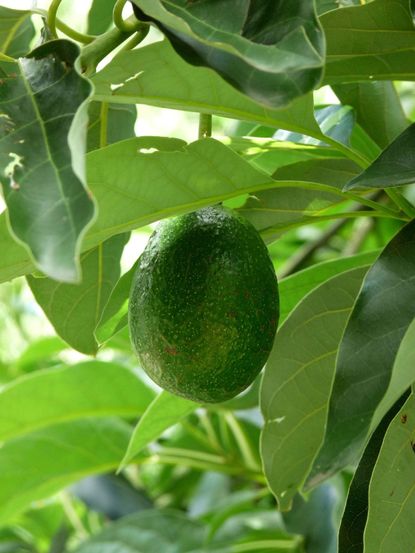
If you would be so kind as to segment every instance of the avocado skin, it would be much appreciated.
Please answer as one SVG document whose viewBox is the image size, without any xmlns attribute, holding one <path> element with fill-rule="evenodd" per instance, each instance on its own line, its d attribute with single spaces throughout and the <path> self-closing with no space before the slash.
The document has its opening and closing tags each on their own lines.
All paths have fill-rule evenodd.
<svg viewBox="0 0 415 553">
<path fill-rule="evenodd" d="M 230 399 L 242 391 L 254 380 L 267 360 L 273 344 L 279 315 L 278 287 L 274 269 L 265 244 L 251 223 L 231 210 L 215 205 L 162 222 L 151 237 L 139 261 L 130 293 L 129 314 L 130 335 L 135 352 L 148 375 L 165 390 L 199 403 L 216 403 Z"/>
</svg>

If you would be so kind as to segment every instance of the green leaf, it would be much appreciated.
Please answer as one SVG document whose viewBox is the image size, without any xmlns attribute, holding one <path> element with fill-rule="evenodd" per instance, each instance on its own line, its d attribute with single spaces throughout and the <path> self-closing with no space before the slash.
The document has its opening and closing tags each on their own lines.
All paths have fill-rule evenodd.
<svg viewBox="0 0 415 553">
<path fill-rule="evenodd" d="M 403 110 L 400 100 L 393 83 L 380 81 L 378 82 L 366 82 L 341 84 L 333 86 L 334 91 L 342 103 L 353 106 L 356 116 L 357 121 L 361 126 L 378 145 L 383 149 L 405 129 L 408 125 L 408 121 Z"/>
<path fill-rule="evenodd" d="M 59 424 L 35 432 L 5 443 L 0 450 L 0 525 L 29 506 L 34 501 L 45 498 L 87 475 L 113 470 L 119 463 L 129 439 L 130 426 L 118 419 L 105 418 L 101 419 L 82 420 Z"/>
<path fill-rule="evenodd" d="M 271 489 L 277 498 L 282 511 L 289 509 L 293 498 L 305 481 L 324 435 L 324 429 L 337 350 L 348 318 L 367 268 L 359 268 L 348 271 L 328 280 L 305 297 L 278 331 L 273 350 L 266 365 L 261 388 L 261 407 L 265 422 L 261 438 L 261 452 L 265 473 Z"/>
<path fill-rule="evenodd" d="M 57 40 L 47 43 L 31 52 L 30 57 L 20 58 L 19 63 L 5 65 L 7 72 L 2 75 L 4 84 L 0 91 L 1 126 L 0 163 L 4 168 L 0 176 L 12 231 L 18 240 L 29 249 L 38 267 L 50 277 L 67 282 L 79 281 L 79 253 L 81 240 L 94 215 L 94 205 L 83 184 L 86 100 L 91 92 L 91 85 L 78 75 L 73 65 L 80 51 L 74 43 L 64 40 Z"/>
<path fill-rule="evenodd" d="M 121 462 L 120 469 L 124 467 L 127 463 L 145 447 L 160 437 L 162 433 L 198 408 L 199 404 L 191 401 L 171 394 L 163 390 L 153 401 L 149 406 L 143 415 L 135 428 L 126 452 L 124 457 Z"/>
<path fill-rule="evenodd" d="M 128 306 L 130 291 L 133 279 L 137 266 L 137 261 L 119 280 L 113 289 L 106 305 L 103 310 L 101 318 L 95 331 L 95 335 L 100 344 L 108 340 L 128 324 Z"/>
<path fill-rule="evenodd" d="M 390 424 L 396 414 L 401 408 L 407 396 L 400 399 L 385 416 L 368 443 L 354 475 L 349 491 L 339 533 L 339 553 L 363 553 L 363 539 L 368 512 L 368 501 L 369 487 L 372 487 L 371 480 L 374 467 L 386 433 L 390 434 L 391 429 Z M 386 488 L 390 491 L 390 473 L 391 465 L 387 465 L 381 479 L 386 483 Z M 386 518 L 378 518 L 377 523 L 384 531 Z M 396 459 L 398 448 L 393 450 L 392 458 Z M 409 438 L 407 445 L 413 458 L 413 455 Z M 391 501 L 390 495 L 386 500 L 389 510 Z M 374 549 L 372 553 L 381 553 L 381 549 Z M 401 543 L 402 534 L 394 543 Z M 403 476 L 395 473 L 395 477 L 401 478 Z"/>
<path fill-rule="evenodd" d="M 335 83 L 375 80 L 412 80 L 415 72 L 415 35 L 413 21 L 408 0 L 377 0 L 363 5 L 327 12 L 320 18 L 327 40 L 327 53 L 325 75 L 325 82 L 331 84 Z"/>
<path fill-rule="evenodd" d="M 108 553 L 113 550 L 122 553 L 138 552 L 155 553 L 189 553 L 193 553 L 201 547 L 205 534 L 205 526 L 200 522 L 189 519 L 184 513 L 168 510 L 147 510 L 142 512 L 126 517 L 115 523 L 77 548 L 74 553 Z"/>
<path fill-rule="evenodd" d="M 298 302 L 312 290 L 330 278 L 351 269 L 358 267 L 368 266 L 374 262 L 381 251 L 377 250 L 346 257 L 344 257 L 319 263 L 287 277 L 279 281 L 280 311 L 280 326 Z"/>
<path fill-rule="evenodd" d="M 275 240 L 284 230 L 300 223 L 313 223 L 313 217 L 324 214 L 325 210 L 348 199 L 341 191 L 343 186 L 358 169 L 354 162 L 342 159 L 327 159 L 300 162 L 280 168 L 272 175 L 278 184 L 278 188 L 260 191 L 249 197 L 242 207 L 238 211 L 251 221 L 266 241 Z"/>
<path fill-rule="evenodd" d="M 393 187 L 405 184 L 412 184 L 415 180 L 415 156 L 414 152 L 415 142 L 415 123 L 411 125 L 390 144 L 370 166 L 357 176 L 352 179 L 345 187 L 346 190 L 354 189 L 381 188 Z"/>
<path fill-rule="evenodd" d="M 37 301 L 54 327 L 56 331 L 71 347 L 85 354 L 95 354 L 99 348 L 94 333 L 108 299 L 120 275 L 120 258 L 125 244 L 129 238 L 128 234 L 120 234 L 112 237 L 95 248 L 81 255 L 81 264 L 83 279 L 81 284 L 65 284 L 47 278 L 27 277 L 28 283 Z"/>
<path fill-rule="evenodd" d="M 66 343 L 57 336 L 45 336 L 31 342 L 19 357 L 14 364 L 20 374 L 22 372 L 26 373 L 46 368 L 52 364 L 56 365 L 58 354 L 67 348 Z"/>
<path fill-rule="evenodd" d="M 324 38 L 316 16 L 313 3 L 307 2 L 288 3 L 283 1 L 265 2 L 242 0 L 226 0 L 226 4 L 198 2 L 184 3 L 177 0 L 133 0 L 149 19 L 155 22 L 168 37 L 179 54 L 190 63 L 211 67 L 234 86 L 257 101 L 269 107 L 280 107 L 316 87 L 322 75 L 323 61 L 325 47 Z"/>
<path fill-rule="evenodd" d="M 339 351 L 335 377 L 331 394 L 325 440 L 316 460 L 310 480 L 311 485 L 353 462 L 360 453 L 367 438 L 373 417 L 379 404 L 387 392 L 392 376 L 394 361 L 404 335 L 415 316 L 415 306 L 413 300 L 415 296 L 415 244 L 413 239 L 415 226 L 415 221 L 407 225 L 391 240 L 367 274 L 346 329 Z"/>
<path fill-rule="evenodd" d="M 94 35 L 98 35 L 104 33 L 110 26 L 112 22 L 112 17 L 114 5 L 116 0 L 93 0 L 91 6 L 90 10 L 88 14 L 88 33 Z"/>
<path fill-rule="evenodd" d="M 313 109 L 313 99 L 311 93 L 294 101 L 287 109 L 267 109 L 235 90 L 212 71 L 206 68 L 190 66 L 181 59 L 166 40 L 134 50 L 122 52 L 110 63 L 92 78 L 95 88 L 94 98 L 103 101 L 132 104 L 141 103 L 155 106 L 196 112 L 209 113 L 231 118 L 251 121 L 277 128 L 283 128 L 312 135 L 320 138 L 322 134 L 314 118 Z"/>
<path fill-rule="evenodd" d="M 89 105 L 88 113 L 89 117 L 87 149 L 89 151 L 135 136 L 134 128 L 137 117 L 137 109 L 135 105 L 107 103 L 92 101 Z M 106 130 L 101 127 L 106 123 Z"/>
<path fill-rule="evenodd" d="M 15 10 L 4 7 L 0 7 L 0 52 L 16 58 L 23 55 L 27 52 L 30 42 L 34 35 L 34 28 L 30 18 L 31 12 L 28 10 Z"/>
<path fill-rule="evenodd" d="M 365 553 L 386 553 L 394 550 L 398 543 L 401 553 L 412 553 L 415 540 L 415 529 L 413 523 L 413 516 L 415 505 L 415 464 L 414 445 L 415 419 L 415 399 L 413 393 L 396 415 L 385 434 L 378 458 L 373 471 L 369 489 L 369 509 L 364 537 Z"/>
<path fill-rule="evenodd" d="M 355 5 L 360 5 L 361 0 L 316 0 L 316 7 L 318 15 L 322 15 L 325 12 L 344 7 L 347 7 Z"/>
<path fill-rule="evenodd" d="M 0 390 L 0 441 L 8 440 L 54 424 L 89 417 L 99 417 L 114 416 L 135 417 L 142 414 L 154 398 L 154 393 L 131 371 L 119 364 L 99 361 L 88 361 L 71 366 L 63 366 L 34 373 L 16 380 Z"/>
</svg>

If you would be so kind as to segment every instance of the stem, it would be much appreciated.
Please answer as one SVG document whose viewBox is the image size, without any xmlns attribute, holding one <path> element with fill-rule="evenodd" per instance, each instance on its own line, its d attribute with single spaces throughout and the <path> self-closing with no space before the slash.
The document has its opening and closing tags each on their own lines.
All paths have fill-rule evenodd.
<svg viewBox="0 0 415 553">
<path fill-rule="evenodd" d="M 375 220 L 371 218 L 361 219 L 355 222 L 355 228 L 346 246 L 342 252 L 342 256 L 349 256 L 353 255 L 357 253 L 364 242 L 368 234 L 371 232 L 375 225 Z"/>
<path fill-rule="evenodd" d="M 206 437 L 200 429 L 196 427 L 188 421 L 185 420 L 180 423 L 186 431 L 190 434 L 200 443 L 204 446 L 212 449 L 217 450 L 216 446 Z M 221 450 L 218 449 L 218 453 L 221 453 Z"/>
<path fill-rule="evenodd" d="M 210 444 L 213 449 L 217 450 L 222 451 L 222 448 L 218 439 L 216 433 L 207 413 L 202 411 L 199 416 L 199 419 L 207 435 Z"/>
<path fill-rule="evenodd" d="M 85 539 L 89 537 L 89 535 L 73 505 L 70 497 L 67 492 L 63 491 L 60 495 L 62 507 L 68 520 L 71 524 L 81 539 Z"/>
<path fill-rule="evenodd" d="M 225 414 L 225 419 L 231 430 L 234 436 L 239 448 L 241 452 L 245 463 L 248 468 L 254 471 L 259 471 L 261 470 L 256 459 L 251 445 L 244 431 L 237 418 L 230 411 Z"/>
<path fill-rule="evenodd" d="M 127 51 L 132 49 L 144 40 L 148 33 L 150 28 L 150 26 L 143 23 L 141 28 L 137 31 L 135 33 L 131 38 L 120 50 L 121 51 Z"/>
<path fill-rule="evenodd" d="M 55 27 L 62 32 L 67 36 L 78 42 L 85 44 L 89 44 L 95 40 L 97 36 L 82 33 L 66 25 L 63 21 L 56 17 L 56 11 L 55 13 Z M 45 18 L 48 18 L 48 12 L 45 10 L 36 8 L 31 10 L 31 13 L 38 15 Z"/>
<path fill-rule="evenodd" d="M 201 113 L 199 116 L 199 130 L 198 135 L 199 139 L 210 137 L 212 132 L 212 115 L 210 114 Z"/>
<path fill-rule="evenodd" d="M 393 188 L 385 188 L 384 190 L 391 200 L 396 204 L 399 209 L 403 212 L 411 219 L 415 217 L 415 207 L 397 190 Z"/>
<path fill-rule="evenodd" d="M 47 19 L 47 24 L 52 35 L 57 38 L 56 25 L 56 20 L 57 12 L 62 1 L 63 0 L 52 0 L 52 1 L 48 10 Z"/>
<path fill-rule="evenodd" d="M 254 542 L 250 542 L 241 544 L 234 544 L 232 547 L 232 553 L 238 553 L 253 552 L 262 551 L 266 549 L 273 551 L 288 550 L 288 551 L 297 549 L 299 545 L 301 545 L 303 538 L 301 537 L 295 537 L 291 540 L 262 540 Z"/>
<path fill-rule="evenodd" d="M 67 542 L 70 536 L 70 531 L 68 527 L 64 524 L 62 524 L 54 535 L 51 542 L 50 546 L 47 553 L 64 553 L 65 551 Z"/>
<path fill-rule="evenodd" d="M 127 1 L 128 0 L 117 0 L 114 6 L 113 11 L 113 21 L 116 27 L 123 32 L 135 31 L 137 26 L 137 20 L 134 22 L 130 20 L 123 20 L 122 15 L 123 9 Z"/>
<path fill-rule="evenodd" d="M 361 154 L 350 149 L 346 146 L 339 142 L 323 134 L 324 138 L 320 136 L 316 136 L 314 137 L 330 145 L 335 149 L 341 152 L 348 158 L 353 161 L 361 167 L 365 169 L 369 166 L 370 160 Z"/>
<path fill-rule="evenodd" d="M 101 106 L 100 115 L 100 139 L 99 143 L 101 148 L 107 146 L 107 142 L 108 118 L 109 104 L 106 102 L 102 102 Z"/>
<path fill-rule="evenodd" d="M 99 36 L 90 44 L 86 45 L 83 50 L 81 56 L 81 66 L 86 76 L 90 76 L 95 71 L 98 64 L 104 58 L 113 50 L 121 44 L 134 33 L 134 29 L 125 33 L 116 27 Z M 148 25 L 139 22 L 134 16 L 130 16 L 126 21 L 133 22 L 135 23 L 135 31 L 140 31 L 145 27 L 147 31 Z"/>
</svg>

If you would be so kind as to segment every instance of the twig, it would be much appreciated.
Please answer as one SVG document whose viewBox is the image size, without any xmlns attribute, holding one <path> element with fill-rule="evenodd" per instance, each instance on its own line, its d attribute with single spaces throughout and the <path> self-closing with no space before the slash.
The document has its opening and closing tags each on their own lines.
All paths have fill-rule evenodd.
<svg viewBox="0 0 415 553">
<path fill-rule="evenodd" d="M 343 250 L 342 255 L 346 256 L 350 256 L 356 254 L 359 250 L 364 241 L 367 236 L 373 229 L 375 225 L 374 219 L 369 217 L 355 221 L 355 229 L 351 237 L 346 245 Z"/>
</svg>

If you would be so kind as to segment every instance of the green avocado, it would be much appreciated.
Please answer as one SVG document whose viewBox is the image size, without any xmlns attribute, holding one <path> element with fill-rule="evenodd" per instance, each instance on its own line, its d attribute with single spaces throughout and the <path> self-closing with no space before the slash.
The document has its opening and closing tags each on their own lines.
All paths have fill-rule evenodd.
<svg viewBox="0 0 415 553">
<path fill-rule="evenodd" d="M 129 325 L 132 344 L 144 369 L 151 378 L 165 390 L 200 403 L 217 403 L 232 398 L 251 384 L 264 365 L 272 348 L 279 314 L 278 287 L 274 269 L 266 247 L 255 228 L 245 219 L 231 210 L 215 205 L 162 222 L 151 237 L 145 250 L 139 260 L 130 295 L 129 310 Z"/>
</svg>

